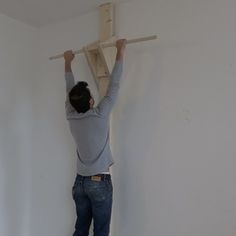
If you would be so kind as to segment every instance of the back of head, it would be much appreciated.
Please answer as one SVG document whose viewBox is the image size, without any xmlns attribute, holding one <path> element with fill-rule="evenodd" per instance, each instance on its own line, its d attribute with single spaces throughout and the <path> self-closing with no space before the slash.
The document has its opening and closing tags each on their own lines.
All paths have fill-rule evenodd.
<svg viewBox="0 0 236 236">
<path fill-rule="evenodd" d="M 73 87 L 71 91 L 69 93 L 69 100 L 71 104 L 78 113 L 83 113 L 87 112 L 90 108 L 90 103 L 91 95 L 89 89 L 86 87 L 88 86 L 87 82 L 83 81 L 81 81 Z"/>
</svg>

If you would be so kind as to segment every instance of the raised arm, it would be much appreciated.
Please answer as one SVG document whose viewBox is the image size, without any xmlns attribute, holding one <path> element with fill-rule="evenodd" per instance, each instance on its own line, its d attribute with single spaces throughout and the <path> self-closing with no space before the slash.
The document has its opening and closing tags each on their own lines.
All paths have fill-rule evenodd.
<svg viewBox="0 0 236 236">
<path fill-rule="evenodd" d="M 127 40 L 125 39 L 119 39 L 121 40 L 117 40 L 116 45 L 117 50 L 115 66 L 114 67 L 111 76 L 107 92 L 106 94 L 97 107 L 100 114 L 105 116 L 109 115 L 112 109 L 117 98 L 118 93 L 120 85 L 120 80 L 122 75 L 123 67 L 123 61 L 126 44 Z"/>
<path fill-rule="evenodd" d="M 68 94 L 71 89 L 72 89 L 75 84 L 74 77 L 72 71 L 71 64 L 73 60 L 75 55 L 74 55 L 72 51 L 70 50 L 71 51 L 67 51 L 64 53 L 65 65 L 65 74 L 66 86 L 66 90 Z"/>
<path fill-rule="evenodd" d="M 75 55 L 74 55 L 72 51 L 70 50 L 71 51 L 67 51 L 64 53 L 65 65 L 65 72 L 66 90 L 66 101 L 65 108 L 66 106 L 66 111 L 67 117 L 70 114 L 75 112 L 74 108 L 71 105 L 69 101 L 68 95 L 71 89 L 74 87 L 75 83 L 74 76 L 72 70 L 71 64 L 73 60 Z"/>
</svg>

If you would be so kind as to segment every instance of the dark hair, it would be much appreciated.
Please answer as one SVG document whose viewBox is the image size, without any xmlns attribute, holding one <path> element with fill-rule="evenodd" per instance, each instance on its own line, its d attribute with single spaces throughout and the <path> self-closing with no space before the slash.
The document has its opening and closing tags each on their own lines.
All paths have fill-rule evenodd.
<svg viewBox="0 0 236 236">
<path fill-rule="evenodd" d="M 69 100 L 71 104 L 78 113 L 83 113 L 87 112 L 90 108 L 90 104 L 89 102 L 91 98 L 90 90 L 86 87 L 88 86 L 87 82 L 83 81 L 81 81 L 74 86 L 69 93 Z"/>
</svg>

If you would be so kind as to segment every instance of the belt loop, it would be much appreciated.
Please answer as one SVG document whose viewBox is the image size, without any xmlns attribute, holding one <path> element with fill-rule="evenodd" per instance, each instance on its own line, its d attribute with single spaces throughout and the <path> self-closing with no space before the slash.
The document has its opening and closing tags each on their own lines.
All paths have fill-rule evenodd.
<svg viewBox="0 0 236 236">
<path fill-rule="evenodd" d="M 109 179 L 109 175 L 107 174 L 103 175 L 105 176 L 104 179 L 107 180 Z"/>
<path fill-rule="evenodd" d="M 81 175 L 79 175 L 79 180 L 80 184 L 82 184 L 84 180 L 85 177 Z"/>
</svg>

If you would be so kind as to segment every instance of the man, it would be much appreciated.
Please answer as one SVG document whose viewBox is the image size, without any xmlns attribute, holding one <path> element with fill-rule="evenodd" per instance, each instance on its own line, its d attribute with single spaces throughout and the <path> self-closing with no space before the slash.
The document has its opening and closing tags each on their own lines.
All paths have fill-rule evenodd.
<svg viewBox="0 0 236 236">
<path fill-rule="evenodd" d="M 68 95 L 66 102 L 66 115 L 69 122 L 70 129 L 75 141 L 77 148 L 77 174 L 72 191 L 73 198 L 76 206 L 77 219 L 73 236 L 88 236 L 92 218 L 94 221 L 94 236 L 108 236 L 109 232 L 112 206 L 112 202 L 113 188 L 109 168 L 113 163 L 112 155 L 109 143 L 109 117 L 117 97 L 121 79 L 124 53 L 127 41 L 124 38 L 116 41 L 117 52 L 115 65 L 113 69 L 106 95 L 100 102 L 97 107 L 94 107 L 94 100 L 88 88 L 88 84 L 84 81 L 80 82 L 75 85 L 74 78 L 71 67 L 74 56 L 73 51 L 67 51 L 64 53 L 65 65 L 65 73 L 66 87 Z"/>
</svg>

